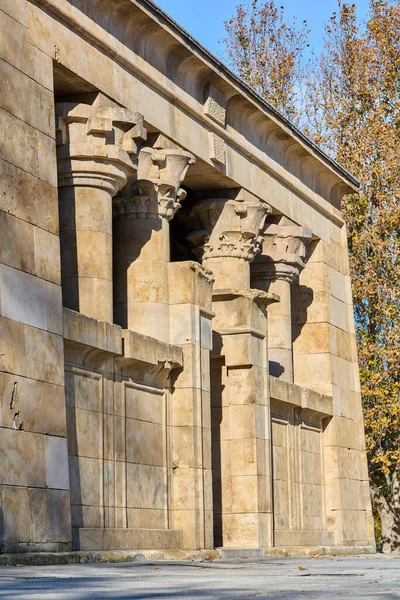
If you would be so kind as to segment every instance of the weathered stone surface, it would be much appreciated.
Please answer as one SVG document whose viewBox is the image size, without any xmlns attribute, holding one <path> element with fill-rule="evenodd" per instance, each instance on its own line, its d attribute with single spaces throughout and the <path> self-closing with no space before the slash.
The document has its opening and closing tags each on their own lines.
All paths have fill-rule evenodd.
<svg viewBox="0 0 400 600">
<path fill-rule="evenodd" d="M 284 123 L 182 32 L 176 29 L 149 4 L 104 2 L 53 0 L 3 0 L 0 9 L 0 432 L 0 545 L 8 552 L 44 552 L 83 547 L 98 552 L 108 548 L 246 548 L 252 552 L 327 547 L 337 551 L 371 547 L 373 538 L 345 226 L 339 208 L 341 196 L 356 190 L 353 179 Z"/>
</svg>

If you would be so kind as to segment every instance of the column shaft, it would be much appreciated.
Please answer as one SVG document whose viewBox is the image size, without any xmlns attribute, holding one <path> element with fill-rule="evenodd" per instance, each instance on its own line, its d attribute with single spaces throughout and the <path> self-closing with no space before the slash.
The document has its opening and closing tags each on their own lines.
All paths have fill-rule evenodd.
<svg viewBox="0 0 400 600">
<path fill-rule="evenodd" d="M 289 281 L 280 279 L 270 283 L 268 291 L 277 295 L 280 297 L 280 301 L 269 308 L 268 333 L 268 353 L 270 374 L 290 383 L 293 383 L 293 363 L 292 340 L 291 296 L 291 285 Z"/>
<path fill-rule="evenodd" d="M 168 275 L 168 266 L 170 257 L 169 228 L 169 222 L 161 218 L 156 219 L 119 219 L 115 221 L 114 232 L 115 239 L 114 250 L 114 266 L 116 286 L 114 292 L 114 314 L 115 322 L 121 326 L 164 341 L 169 341 Z"/>
<path fill-rule="evenodd" d="M 108 191 L 93 187 L 68 186 L 59 188 L 60 222 L 63 302 L 66 307 L 102 321 L 112 322 L 113 313 L 112 300 L 112 212 L 111 196 Z"/>
</svg>

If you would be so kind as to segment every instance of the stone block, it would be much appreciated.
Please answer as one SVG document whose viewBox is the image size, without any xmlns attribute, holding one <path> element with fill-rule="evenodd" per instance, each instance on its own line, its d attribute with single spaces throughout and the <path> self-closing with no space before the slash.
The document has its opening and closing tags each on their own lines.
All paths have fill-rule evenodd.
<svg viewBox="0 0 400 600">
<path fill-rule="evenodd" d="M 261 475 L 265 474 L 260 470 L 260 465 L 258 461 L 257 450 L 257 440 L 254 438 L 250 439 L 235 439 L 231 440 L 231 469 L 232 475 Z"/>
<path fill-rule="evenodd" d="M 58 236 L 44 230 L 36 227 L 34 231 L 35 272 L 38 277 L 57 284 L 61 285 L 60 245 L 60 241 Z"/>
<path fill-rule="evenodd" d="M 263 533 L 259 530 L 263 528 L 264 515 L 256 513 L 247 513 L 245 514 L 231 514 L 223 515 L 223 523 L 224 545 L 229 548 L 255 548 L 264 546 Z"/>
<path fill-rule="evenodd" d="M 231 441 L 217 441 L 219 442 L 212 441 L 212 467 L 214 474 L 217 479 L 231 476 Z"/>
<path fill-rule="evenodd" d="M 256 417 L 254 405 L 248 404 L 244 405 L 232 405 L 229 410 L 230 418 L 230 429 L 231 439 L 251 439 L 256 437 Z"/>
<path fill-rule="evenodd" d="M 211 276 L 197 263 L 189 261 L 183 262 L 173 262 L 168 265 L 169 275 L 169 302 L 171 305 L 180 304 L 194 304 L 208 311 L 212 311 L 212 287 L 213 281 Z"/>
<path fill-rule="evenodd" d="M 343 302 L 340 300 L 332 296 L 331 295 L 329 301 L 330 305 L 331 323 L 336 327 L 345 331 L 352 333 L 354 330 L 354 321 L 352 313 L 352 306 Z"/>
<path fill-rule="evenodd" d="M 26 368 L 26 376 L 51 383 L 63 385 L 64 377 L 64 362 L 63 341 L 61 336 L 28 326 L 24 324 L 25 342 Z"/>
<path fill-rule="evenodd" d="M 61 286 L 50 282 L 45 282 L 46 296 L 46 304 L 47 330 L 52 333 L 55 333 L 59 335 L 63 335 L 63 317 L 62 294 L 62 290 Z"/>
<path fill-rule="evenodd" d="M 135 324 L 135 329 L 138 333 L 158 339 L 164 342 L 168 342 L 170 334 L 169 319 L 169 308 L 168 304 L 152 302 L 132 302 L 127 305 L 128 315 L 128 322 Z"/>
<path fill-rule="evenodd" d="M 26 4 L 27 4 L 26 0 L 4 0 L 0 10 L 4 12 L 25 27 L 27 26 Z"/>
<path fill-rule="evenodd" d="M 2 552 L 18 552 L 20 548 L 20 543 L 29 543 L 31 538 L 30 529 L 30 518 L 28 489 L 22 487 L 0 486 L 0 547 Z"/>
<path fill-rule="evenodd" d="M 199 547 L 199 534 L 198 527 L 196 524 L 198 517 L 198 511 L 191 509 L 178 509 L 173 511 L 174 528 L 178 530 L 182 531 L 182 548 L 191 549 Z"/>
<path fill-rule="evenodd" d="M 47 488 L 51 488 L 69 490 L 68 452 L 67 447 L 67 440 L 64 438 L 50 436 L 46 436 L 45 443 L 46 467 Z"/>
<path fill-rule="evenodd" d="M 331 356 L 332 374 L 332 382 L 336 385 L 354 392 L 360 392 L 360 383 L 357 363 L 350 362 L 337 356 Z"/>
<path fill-rule="evenodd" d="M 128 529 L 133 529 L 137 528 L 144 529 L 162 529 L 166 528 L 166 511 L 155 509 L 135 509 L 127 508 L 127 523 Z"/>
<path fill-rule="evenodd" d="M 1 312 L 4 317 L 42 329 L 47 329 L 47 296 L 46 283 L 37 277 L 11 267 L 0 264 L 0 283 L 1 305 Z"/>
<path fill-rule="evenodd" d="M 326 447 L 333 446 L 365 451 L 364 427 L 362 422 L 355 421 L 334 415 L 327 425 L 327 426 L 324 432 L 324 443 Z"/>
<path fill-rule="evenodd" d="M 60 542 L 71 543 L 71 523 L 69 497 L 69 492 L 61 490 L 29 489 L 29 496 L 30 517 L 31 529 L 31 540 L 36 543 L 41 542 Z"/>
<path fill-rule="evenodd" d="M 71 504 L 78 505 L 103 506 L 103 463 L 101 460 L 84 457 L 73 456 L 69 458 L 69 476 L 70 484 Z"/>
<path fill-rule="evenodd" d="M 296 354 L 315 354 L 330 353 L 332 344 L 330 340 L 330 334 L 334 328 L 333 328 L 327 323 L 306 323 L 301 325 L 294 325 L 292 330 L 293 340 L 293 352 Z"/>
<path fill-rule="evenodd" d="M 313 430 L 306 428 L 301 428 L 301 447 L 304 452 L 309 453 L 314 453 L 320 455 L 321 453 L 321 432 Z"/>
<path fill-rule="evenodd" d="M 7 429 L 2 428 L 0 438 L 0 450 L 3 458 L 0 462 L 0 481 L 5 485 L 10 485 L 36 487 L 40 487 L 44 488 L 46 484 L 45 447 L 45 436 L 20 430 Z"/>
<path fill-rule="evenodd" d="M 102 506 L 71 505 L 71 519 L 72 527 L 76 527 L 99 528 L 104 526 L 104 507 Z"/>
<path fill-rule="evenodd" d="M 174 384 L 174 388 L 201 388 L 202 384 L 201 369 L 200 371 L 201 350 L 199 346 L 195 344 L 185 344 L 182 346 L 183 358 L 183 370 L 178 372 L 175 377 Z"/>
<path fill-rule="evenodd" d="M 178 468 L 173 470 L 173 477 L 172 482 L 173 488 L 174 506 L 176 510 L 183 509 L 195 509 L 197 504 L 198 494 L 196 483 L 196 474 L 194 469 L 186 468 Z"/>
<path fill-rule="evenodd" d="M 223 353 L 225 356 L 225 362 L 228 367 L 251 365 L 263 367 L 265 362 L 265 340 L 257 336 L 251 335 L 247 333 L 238 333 L 233 335 L 223 335 Z"/>
<path fill-rule="evenodd" d="M 294 355 L 294 378 L 297 385 L 323 392 L 319 386 L 326 384 L 327 388 L 331 384 L 332 376 L 331 356 L 328 354 L 314 354 L 310 355 Z"/>
<path fill-rule="evenodd" d="M 170 306 L 170 342 L 174 344 L 199 343 L 200 341 L 200 319 L 199 308 L 193 304 L 178 304 Z"/>
<path fill-rule="evenodd" d="M 232 478 L 232 513 L 249 513 L 266 512 L 270 506 L 267 506 L 266 489 L 266 478 L 258 476 L 236 476 Z"/>
<path fill-rule="evenodd" d="M 21 169 L 49 184 L 55 187 L 57 186 L 56 158 L 54 140 L 38 130 L 18 119 L 2 109 L 0 109 L 0 129 L 6 133 L 0 142 L 0 153 L 3 159 Z"/>
<path fill-rule="evenodd" d="M 82 372 L 70 371 L 67 364 L 65 372 L 65 389 L 66 403 L 67 407 L 74 407 L 90 411 L 102 412 L 103 408 L 102 395 L 102 379 L 99 374 L 87 371 L 86 375 L 82 369 Z"/>
<path fill-rule="evenodd" d="M 270 348 L 292 349 L 291 319 L 281 315 L 270 315 L 268 321 L 268 344 Z"/>
<path fill-rule="evenodd" d="M 26 28 L 25 23 L 18 22 L 24 17 L 26 18 L 26 9 L 18 10 L 19 18 L 15 19 L 15 13 L 19 7 L 13 0 L 6 0 L 6 5 L 0 11 L 0 29 L 3 33 L 0 42 L 0 57 L 8 63 L 14 66 L 21 72 L 31 76 L 32 72 L 32 66 L 28 55 L 25 50 L 26 36 Z M 16 0 L 20 4 L 22 0 Z M 13 8 L 11 15 L 11 4 Z"/>
<path fill-rule="evenodd" d="M 130 508 L 155 509 L 164 509 L 166 505 L 166 469 L 162 467 L 147 465 L 127 463 L 127 506 Z"/>
<path fill-rule="evenodd" d="M 1 317 L 0 318 L 0 370 L 12 373 L 24 375 L 26 370 L 25 347 L 25 334 L 24 325 L 15 321 Z"/>
<path fill-rule="evenodd" d="M 1 89 L 0 94 L 0 106 L 5 110 L 45 134 L 54 138 L 55 134 L 54 109 L 53 93 L 39 84 L 5 61 L 0 60 L 0 76 L 4 84 Z"/>
<path fill-rule="evenodd" d="M 151 423 L 144 421 L 140 421 L 133 419 L 126 419 L 126 443 L 127 461 L 142 464 L 157 466 L 165 466 L 166 456 L 165 458 L 166 448 L 166 444 L 163 432 L 164 432 L 163 426 L 157 423 Z"/>
<path fill-rule="evenodd" d="M 174 388 L 173 392 L 171 395 L 171 422 L 172 426 L 176 427 L 195 426 L 198 422 L 198 405 L 201 399 L 201 391 L 190 388 Z"/>
<path fill-rule="evenodd" d="M 3 427 L 14 428 L 17 423 L 22 424 L 24 431 L 62 437 L 66 437 L 66 425 L 64 391 L 63 387 L 5 373 L 0 373 L 0 423 Z"/>
<path fill-rule="evenodd" d="M 0 160 L 0 209 L 7 213 L 57 235 L 58 231 L 58 208 L 57 189 L 49 184 L 42 181 L 22 170 L 7 162 Z"/>
<path fill-rule="evenodd" d="M 14 267 L 22 271 L 35 274 L 34 253 L 34 227 L 26 222 L 0 211 L 0 232 L 3 242 L 0 251 L 0 262 L 11 267 Z"/>
<path fill-rule="evenodd" d="M 281 446 L 285 448 L 288 446 L 288 423 L 277 422 L 276 420 L 272 420 L 272 441 L 274 446 Z"/>
<path fill-rule="evenodd" d="M 203 348 L 210 350 L 212 349 L 212 320 L 209 315 L 204 314 L 200 313 L 200 342 Z"/>
<path fill-rule="evenodd" d="M 84 345 L 88 345 L 113 354 L 122 354 L 122 333 L 120 327 L 109 323 L 105 323 L 68 309 L 64 308 L 63 312 L 64 316 L 64 338 Z M 143 345 L 143 337 L 141 340 Z M 126 340 L 127 344 L 130 340 Z"/>
<path fill-rule="evenodd" d="M 34 45 L 33 45 L 27 41 L 26 48 L 27 48 L 33 71 L 32 78 L 44 87 L 54 93 L 53 63 L 53 57 L 46 54 Z M 14 0 L 8 0 L 12 2 Z"/>
<path fill-rule="evenodd" d="M 201 467 L 203 462 L 202 443 L 202 429 L 199 427 L 174 427 L 172 430 L 172 458 L 174 467 L 181 467 L 186 468 Z"/>
<path fill-rule="evenodd" d="M 103 417 L 101 413 L 67 406 L 66 412 L 67 416 L 68 442 L 68 452 L 70 456 L 76 456 L 101 459 L 103 455 Z"/>
<path fill-rule="evenodd" d="M 310 288 L 303 289 L 305 287 L 300 286 L 299 291 L 295 290 L 292 297 L 292 324 L 315 323 L 331 322 L 331 315 L 330 302 L 331 296 L 325 292 L 315 292 Z"/>
<path fill-rule="evenodd" d="M 335 385 L 332 386 L 334 409 L 334 413 L 335 415 L 344 417 L 358 422 L 363 420 L 361 400 L 361 394 Z"/>
</svg>

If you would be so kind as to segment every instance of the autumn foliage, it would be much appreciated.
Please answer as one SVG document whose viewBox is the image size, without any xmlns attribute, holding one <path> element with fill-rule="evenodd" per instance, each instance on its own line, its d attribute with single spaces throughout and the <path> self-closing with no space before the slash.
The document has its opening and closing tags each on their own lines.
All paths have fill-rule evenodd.
<svg viewBox="0 0 400 600">
<path fill-rule="evenodd" d="M 312 56 L 305 67 L 303 53 L 307 40 L 306 24 L 302 23 L 301 27 L 285 25 L 283 8 L 276 8 L 273 2 L 253 0 L 249 6 L 238 6 L 236 15 L 226 23 L 227 36 L 225 43 L 228 61 L 241 77 L 260 92 L 266 99 L 298 122 L 309 135 L 361 182 L 360 194 L 346 196 L 342 207 L 348 230 L 349 245 L 367 447 L 373 502 L 381 520 L 383 551 L 399 550 L 400 545 L 400 194 L 400 1 L 370 0 L 369 13 L 364 23 L 357 22 L 355 5 L 339 1 L 338 8 L 326 25 L 324 48 L 320 56 Z M 284 45 L 285 51 L 276 53 Z"/>
</svg>

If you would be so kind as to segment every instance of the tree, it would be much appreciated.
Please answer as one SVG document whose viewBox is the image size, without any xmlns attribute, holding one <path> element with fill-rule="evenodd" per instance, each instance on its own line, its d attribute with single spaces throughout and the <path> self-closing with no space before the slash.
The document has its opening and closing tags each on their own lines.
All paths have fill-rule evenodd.
<svg viewBox="0 0 400 600">
<path fill-rule="evenodd" d="M 308 33 L 306 21 L 299 27 L 295 18 L 290 26 L 285 22 L 283 6 L 277 7 L 274 1 L 262 2 L 258 0 L 252 0 L 250 5 L 237 5 L 236 13 L 229 21 L 225 21 L 226 36 L 223 41 L 227 61 L 240 78 L 248 84 L 292 121 L 298 122 L 300 117 L 298 107 L 304 73 L 302 54 L 307 45 Z"/>
<path fill-rule="evenodd" d="M 320 56 L 315 57 L 306 82 L 306 92 L 302 108 L 305 114 L 303 125 L 307 133 L 340 163 L 356 176 L 361 183 L 360 194 L 348 195 L 343 201 L 343 213 L 347 224 L 366 436 L 373 505 L 380 517 L 383 552 L 400 551 L 400 201 L 400 1 L 370 0 L 369 15 L 362 27 L 357 23 L 355 5 L 338 0 L 338 12 L 333 14 L 326 27 L 324 49 Z M 282 66 L 266 76 L 265 68 L 275 60 L 269 55 L 277 50 L 269 42 L 270 16 L 278 13 L 283 20 L 283 8 L 277 13 L 273 2 L 268 2 L 263 9 L 253 0 L 249 27 L 249 10 L 239 5 L 237 16 L 227 23 L 229 57 L 237 72 L 250 84 L 254 81 L 259 92 L 290 116 L 299 114 L 296 102 L 296 68 Z M 281 56 L 291 55 L 290 65 L 298 65 L 302 54 L 302 42 L 293 45 L 293 29 L 284 29 L 279 39 L 286 49 Z M 285 72 L 283 90 L 280 86 L 280 69 Z"/>
</svg>

